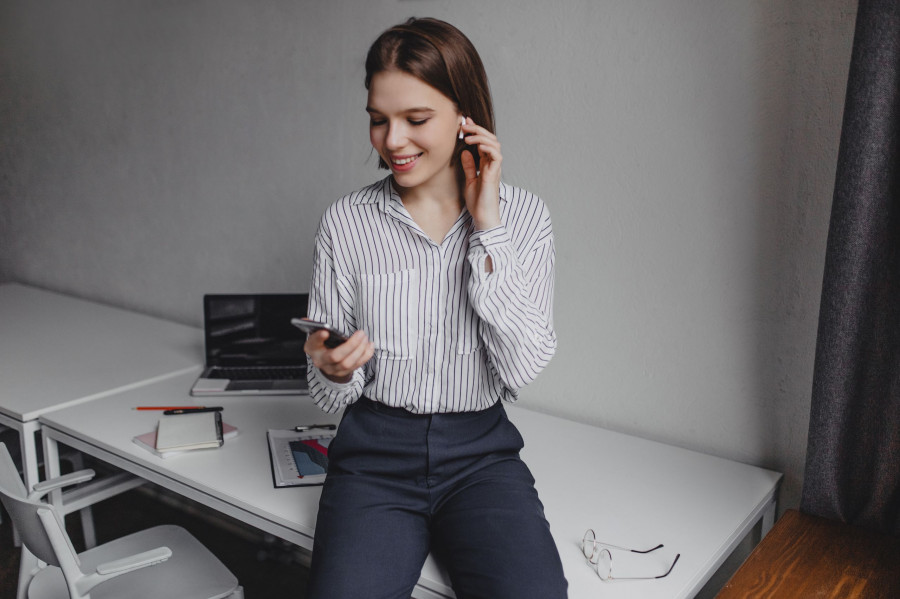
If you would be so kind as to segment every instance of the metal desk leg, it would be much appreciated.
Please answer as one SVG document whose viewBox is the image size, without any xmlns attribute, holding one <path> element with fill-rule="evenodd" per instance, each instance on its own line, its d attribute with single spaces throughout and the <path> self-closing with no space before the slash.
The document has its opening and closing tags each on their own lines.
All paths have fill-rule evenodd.
<svg viewBox="0 0 900 599">
<path fill-rule="evenodd" d="M 45 471 L 48 479 L 60 476 L 60 471 L 58 443 L 47 435 L 42 435 L 43 439 Z M 92 512 L 91 507 L 87 506 L 79 510 L 86 549 L 94 548 L 97 543 Z M 50 492 L 50 502 L 59 509 L 61 513 L 66 514 L 63 499 L 63 492 L 60 488 Z"/>
<path fill-rule="evenodd" d="M 41 428 L 37 420 L 33 420 L 15 426 L 19 432 L 23 478 L 26 487 L 29 491 L 40 481 L 36 439 L 36 434 Z M 17 599 L 27 599 L 27 583 L 30 579 L 31 571 L 37 567 L 37 560 L 21 542 L 18 532 L 14 528 L 14 541 L 17 546 L 21 546 L 20 567 L 17 588 Z"/>
<path fill-rule="evenodd" d="M 773 498 L 772 500 L 766 508 L 761 519 L 761 527 L 760 540 L 765 537 L 775 524 L 776 515 L 777 501 Z"/>
<path fill-rule="evenodd" d="M 39 466 L 35 436 L 41 427 L 37 420 L 25 422 L 13 422 L 9 423 L 10 427 L 18 431 L 19 435 L 20 449 L 20 453 L 22 464 L 23 479 L 27 489 L 31 490 L 35 484 L 39 483 Z M 22 543 L 17 529 L 13 527 L 13 534 L 14 546 L 19 547 Z"/>
<path fill-rule="evenodd" d="M 61 475 L 61 471 L 59 463 L 59 458 L 58 445 L 55 440 L 50 439 L 45 435 L 43 437 L 45 471 L 47 479 L 51 479 Z M 59 507 L 62 502 L 62 491 L 58 489 L 50 492 L 49 496 L 50 502 Z"/>
<path fill-rule="evenodd" d="M 37 420 L 30 421 L 21 423 L 20 434 L 20 444 L 22 460 L 23 475 L 25 486 L 30 491 L 34 485 L 40 482 L 38 457 L 35 436 L 41 427 Z"/>
</svg>

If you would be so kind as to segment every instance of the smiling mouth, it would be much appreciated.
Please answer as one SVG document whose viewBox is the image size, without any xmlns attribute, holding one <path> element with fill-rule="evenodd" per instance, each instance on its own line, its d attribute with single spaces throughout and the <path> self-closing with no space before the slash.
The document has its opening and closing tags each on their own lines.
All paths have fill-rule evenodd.
<svg viewBox="0 0 900 599">
<path fill-rule="evenodd" d="M 396 166 L 400 167 L 411 164 L 419 158 L 422 154 L 421 153 L 416 155 L 399 158 L 392 158 L 391 163 Z"/>
</svg>

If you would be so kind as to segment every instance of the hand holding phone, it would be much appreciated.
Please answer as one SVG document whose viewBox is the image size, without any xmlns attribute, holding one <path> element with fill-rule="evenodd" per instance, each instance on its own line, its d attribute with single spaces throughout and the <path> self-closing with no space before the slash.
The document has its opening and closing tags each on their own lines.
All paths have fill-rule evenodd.
<svg viewBox="0 0 900 599">
<path fill-rule="evenodd" d="M 292 318 L 291 324 L 307 333 L 308 335 L 320 330 L 326 330 L 329 334 L 328 338 L 324 341 L 324 345 L 329 348 L 333 348 L 339 346 L 347 340 L 347 336 L 343 333 L 325 323 L 308 319 Z"/>
<path fill-rule="evenodd" d="M 346 383 L 352 380 L 354 373 L 371 359 L 375 350 L 374 345 L 368 339 L 364 331 L 358 329 L 351 337 L 326 323 L 305 319 L 296 318 L 291 320 L 292 324 L 304 331 L 309 335 L 321 330 L 327 331 L 329 335 L 322 344 L 308 340 L 304 346 L 312 365 L 325 377 L 337 383 Z"/>
<path fill-rule="evenodd" d="M 460 153 L 460 161 L 465 177 L 463 192 L 466 206 L 473 219 L 476 230 L 488 230 L 501 224 L 499 201 L 499 188 L 502 158 L 500 142 L 495 134 L 468 118 L 460 126 L 466 148 Z"/>
</svg>

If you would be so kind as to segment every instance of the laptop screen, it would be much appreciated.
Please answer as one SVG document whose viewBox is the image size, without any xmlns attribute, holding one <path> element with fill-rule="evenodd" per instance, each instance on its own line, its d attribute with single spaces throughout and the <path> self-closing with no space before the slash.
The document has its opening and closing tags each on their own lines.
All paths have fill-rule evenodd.
<svg viewBox="0 0 900 599">
<path fill-rule="evenodd" d="M 308 294 L 209 294 L 204 296 L 204 329 L 207 366 L 288 366 L 305 365 L 306 358 L 303 348 L 307 335 L 289 323 L 292 318 L 305 316 L 307 311 Z"/>
</svg>

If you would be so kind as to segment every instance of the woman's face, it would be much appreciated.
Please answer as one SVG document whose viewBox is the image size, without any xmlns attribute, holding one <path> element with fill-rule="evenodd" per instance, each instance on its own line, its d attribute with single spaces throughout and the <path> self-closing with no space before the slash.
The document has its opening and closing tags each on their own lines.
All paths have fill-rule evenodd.
<svg viewBox="0 0 900 599">
<path fill-rule="evenodd" d="M 455 171 L 451 163 L 462 118 L 454 103 L 439 91 L 413 76 L 403 72 L 393 70 L 379 72 L 372 77 L 369 88 L 367 111 L 370 115 L 370 140 L 373 147 L 392 171 L 395 184 L 406 189 L 427 186 L 457 185 Z"/>
</svg>

